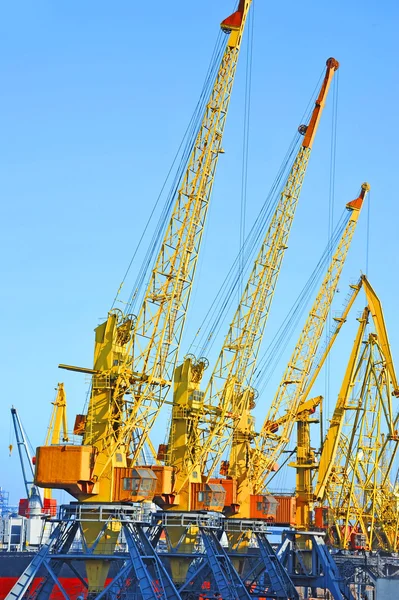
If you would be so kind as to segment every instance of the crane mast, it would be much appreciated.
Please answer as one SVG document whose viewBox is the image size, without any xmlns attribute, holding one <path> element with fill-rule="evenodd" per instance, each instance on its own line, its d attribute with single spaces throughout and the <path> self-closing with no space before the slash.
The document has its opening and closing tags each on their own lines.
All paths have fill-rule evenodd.
<svg viewBox="0 0 399 600">
<path fill-rule="evenodd" d="M 67 408 L 66 395 L 63 383 L 58 383 L 56 397 L 53 403 L 53 408 L 45 442 L 45 445 L 56 445 L 62 442 L 69 442 L 67 423 Z"/>
<path fill-rule="evenodd" d="M 29 451 L 26 435 L 17 411 L 13 406 L 11 409 L 11 413 L 18 451 L 23 477 L 26 494 L 26 497 L 29 498 L 31 494 L 34 481 L 34 469 L 31 455 Z M 41 508 L 43 506 L 43 500 L 41 495 L 39 495 Z"/>
<path fill-rule="evenodd" d="M 167 463 L 175 468 L 175 494 L 182 494 L 188 483 L 204 472 L 209 479 L 229 440 L 227 432 L 239 415 L 244 410 L 243 403 L 251 404 L 252 392 L 243 390 L 249 387 L 255 367 L 258 353 L 291 228 L 317 128 L 333 76 L 339 65 L 335 59 L 331 58 L 327 61 L 326 73 L 308 126 L 301 126 L 300 132 L 305 136 L 294 162 L 263 242 L 209 382 L 203 394 L 199 392 L 198 377 L 189 382 L 193 364 L 192 357 L 187 357 L 188 364 L 177 372 L 171 430 L 168 447 L 169 454 Z M 185 510 L 189 510 L 189 500 L 186 494 L 183 504 Z"/>
<path fill-rule="evenodd" d="M 398 396 L 398 391 L 390 376 L 392 369 L 387 366 L 388 359 L 376 333 L 365 335 L 370 309 L 366 307 L 360 320 L 359 328 L 331 422 L 331 429 L 326 437 L 320 462 L 319 477 L 314 496 L 329 506 L 335 540 L 342 547 L 385 548 L 396 552 L 398 540 L 398 517 L 394 489 L 389 476 L 398 447 L 399 438 L 392 419 L 392 396 Z"/>
<path fill-rule="evenodd" d="M 368 304 L 363 313 L 356 338 L 353 347 L 345 375 L 330 424 L 323 446 L 314 495 L 317 500 L 322 500 L 325 494 L 325 490 L 331 474 L 336 457 L 343 427 L 348 397 L 351 391 L 355 377 L 354 373 L 360 355 L 361 345 L 370 313 L 374 323 L 378 345 L 384 358 L 384 364 L 392 385 L 392 395 L 399 397 L 399 388 L 389 343 L 388 336 L 380 300 L 368 280 L 363 275 L 361 282 L 366 294 Z M 388 411 L 388 421 L 390 425 L 390 436 L 393 436 L 397 421 L 393 419 L 390 397 L 383 411 Z"/>
<path fill-rule="evenodd" d="M 111 310 L 106 320 L 95 329 L 94 365 L 92 369 L 62 365 L 66 369 L 92 374 L 92 388 L 87 414 L 77 416 L 74 432 L 83 436 L 82 446 L 44 446 L 37 450 L 36 481 L 40 486 L 65 489 L 81 502 L 122 502 L 153 500 L 158 478 L 151 468 L 138 468 L 140 454 L 172 384 L 174 370 L 188 306 L 219 156 L 223 152 L 222 139 L 246 20 L 252 0 L 240 0 L 237 11 L 222 22 L 221 28 L 227 35 L 226 45 L 195 141 L 192 146 L 185 172 L 175 196 L 170 219 L 154 264 L 138 315 L 125 314 L 117 309 Z M 85 525 L 85 539 L 88 546 L 95 546 L 98 553 L 106 542 L 109 548 L 116 544 L 119 533 L 117 529 L 102 535 L 98 522 Z M 86 561 L 90 592 L 102 589 L 109 566 L 103 561 Z"/>
<path fill-rule="evenodd" d="M 346 205 L 350 215 L 348 221 L 304 326 L 262 427 L 260 434 L 256 441 L 257 448 L 256 453 L 257 459 L 251 463 L 251 476 L 256 493 L 261 493 L 265 488 L 267 478 L 290 439 L 300 403 L 306 400 L 303 396 L 321 339 L 325 324 L 356 227 L 364 199 L 369 189 L 369 185 L 363 182 L 359 197 Z M 310 471 L 303 467 L 301 471 L 303 477 L 310 478 Z M 301 487 L 308 489 L 311 481 L 301 483 Z"/>
<path fill-rule="evenodd" d="M 177 354 L 182 334 L 219 155 L 223 150 L 221 145 L 245 23 L 252 0 L 240 0 L 237 11 L 222 22 L 221 27 L 228 36 L 225 49 L 197 136 L 193 145 L 186 170 L 176 196 L 171 216 L 137 317 L 115 309 L 110 312 L 106 321 L 96 328 L 93 370 L 63 365 L 62 367 L 92 374 L 92 391 L 87 414 L 80 417 L 76 430 L 83 435 L 83 443 L 80 448 L 85 468 L 75 482 L 59 481 L 55 487 L 62 487 L 82 501 L 89 500 L 93 494 L 98 501 L 113 501 L 118 498 L 114 469 L 128 469 L 139 462 L 139 455 L 172 383 Z M 38 462 L 44 469 L 37 476 L 43 485 L 50 478 L 39 455 L 45 451 L 42 447 L 38 454 Z M 141 500 L 140 494 L 132 493 L 132 499 Z"/>
<path fill-rule="evenodd" d="M 288 177 L 247 284 L 205 392 L 205 398 L 209 397 L 211 406 L 217 406 L 220 413 L 216 426 L 211 426 L 211 436 L 204 427 L 203 443 L 204 469 L 209 475 L 213 472 L 229 440 L 223 432 L 227 433 L 226 421 L 231 413 L 233 420 L 242 415 L 244 410 L 249 410 L 254 399 L 250 387 L 260 346 L 285 252 L 314 140 L 331 82 L 339 63 L 333 57 L 326 62 L 326 73 L 308 125 L 300 129 L 305 135 Z"/>
</svg>

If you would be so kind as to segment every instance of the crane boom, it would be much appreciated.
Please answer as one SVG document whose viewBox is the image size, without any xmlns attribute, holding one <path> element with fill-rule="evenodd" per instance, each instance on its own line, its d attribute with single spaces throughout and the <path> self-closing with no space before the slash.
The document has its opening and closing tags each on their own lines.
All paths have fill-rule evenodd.
<svg viewBox="0 0 399 600">
<path fill-rule="evenodd" d="M 237 11 L 222 22 L 221 28 L 228 35 L 225 48 L 196 138 L 193 143 L 185 172 L 175 196 L 171 214 L 137 317 L 114 308 L 109 314 L 107 320 L 95 329 L 94 369 L 62 366 L 92 375 L 92 389 L 87 414 L 79 417 L 79 426 L 75 430 L 83 435 L 83 443 L 78 452 L 91 456 L 91 467 L 74 483 L 60 482 L 54 487 L 62 487 L 84 502 L 95 494 L 97 500 L 108 502 L 117 499 L 115 468 L 127 469 L 138 464 L 141 452 L 172 383 L 177 354 L 185 321 L 219 155 L 223 152 L 222 141 L 246 19 L 252 0 L 240 0 Z M 48 470 L 44 467 L 37 480 L 51 488 Z M 56 450 L 42 447 L 38 455 L 38 466 L 46 464 L 39 459 L 42 452 L 55 454 Z"/>
<path fill-rule="evenodd" d="M 211 405 L 220 406 L 222 418 L 218 419 L 218 424 L 209 437 L 205 428 L 203 447 L 204 456 L 209 448 L 204 467 L 208 474 L 212 474 L 229 439 L 226 435 L 221 435 L 222 429 L 227 433 L 225 420 L 229 412 L 237 419 L 244 407 L 240 401 L 244 388 L 250 387 L 260 345 L 268 317 L 290 232 L 316 132 L 331 82 L 339 63 L 333 57 L 326 62 L 326 73 L 303 141 L 292 167 L 254 266 L 207 387 L 205 398 L 209 395 Z M 249 402 L 254 399 L 248 398 Z"/>
<path fill-rule="evenodd" d="M 203 408 L 209 416 L 198 431 L 198 427 L 202 412 L 197 406 L 191 416 L 194 420 L 190 424 L 191 439 L 183 444 L 173 437 L 173 432 L 176 427 L 172 417 L 170 444 L 172 455 L 170 462 L 172 466 L 180 465 L 176 478 L 176 494 L 180 492 L 193 471 L 202 463 L 200 471 L 210 477 L 229 439 L 226 425 L 240 413 L 240 401 L 244 387 L 249 387 L 255 367 L 260 344 L 269 313 L 283 259 L 316 132 L 325 101 L 333 76 L 339 65 L 335 59 L 331 58 L 327 62 L 326 73 L 308 126 L 301 126 L 300 131 L 304 134 L 304 138 L 289 174 L 265 237 L 213 371 L 203 397 Z M 176 403 L 176 420 L 181 419 L 178 399 Z M 177 393 L 175 398 L 183 398 Z"/>
<path fill-rule="evenodd" d="M 359 197 L 346 205 L 350 215 L 348 221 L 321 286 L 304 326 L 262 427 L 260 434 L 257 440 L 257 454 L 262 458 L 258 461 L 254 461 L 253 466 L 252 478 L 256 492 L 261 493 L 264 489 L 268 475 L 290 439 L 299 405 L 303 399 L 302 395 L 306 387 L 325 324 L 355 230 L 364 199 L 369 189 L 369 185 L 363 182 Z M 276 435 L 277 427 L 276 423 L 284 415 L 285 419 L 280 432 Z"/>
<path fill-rule="evenodd" d="M 363 276 L 363 285 L 365 292 L 369 309 L 374 323 L 380 346 L 384 355 L 386 363 L 386 367 L 389 373 L 393 386 L 395 395 L 398 394 L 399 387 L 392 356 L 384 317 L 381 302 L 367 278 Z"/>
<path fill-rule="evenodd" d="M 134 383 L 129 386 L 134 401 L 129 407 L 129 414 L 114 443 L 115 448 L 120 447 L 133 431 L 140 431 L 141 435 L 137 439 L 131 456 L 132 462 L 137 462 L 141 450 L 161 408 L 171 385 L 188 304 L 217 163 L 222 149 L 221 144 L 245 23 L 252 0 L 241 0 L 237 12 L 222 22 L 222 28 L 225 32 L 230 33 L 226 48 L 195 144 L 176 201 L 173 213 L 146 292 L 143 303 L 134 327 L 132 339 L 133 353 L 131 362 L 124 361 L 132 372 Z M 123 394 L 126 377 L 123 372 L 116 382 L 115 395 Z"/>
<path fill-rule="evenodd" d="M 350 291 L 344 308 L 340 316 L 335 316 L 334 319 L 336 326 L 329 337 L 325 347 L 322 352 L 317 364 L 314 367 L 309 378 L 301 398 L 301 408 L 303 403 L 305 403 L 322 368 L 345 322 L 362 286 L 364 276 L 361 276 L 358 282 L 350 285 Z"/>
<path fill-rule="evenodd" d="M 385 339 L 380 343 L 378 334 L 373 332 L 365 335 L 367 322 L 371 311 L 369 305 L 364 310 L 329 429 L 324 445 L 319 467 L 319 476 L 315 492 L 315 498 L 329 504 L 335 536 L 343 548 L 352 542 L 352 535 L 358 534 L 364 539 L 356 544 L 369 549 L 376 547 L 397 551 L 398 517 L 394 486 L 389 477 L 399 445 L 399 438 L 392 419 L 392 396 L 399 396 L 391 377 L 393 362 L 388 369 L 390 351 L 386 354 Z"/>
<path fill-rule="evenodd" d="M 25 432 L 17 411 L 13 406 L 11 409 L 12 420 L 17 443 L 18 451 L 23 477 L 26 493 L 26 497 L 29 498 L 31 494 L 32 487 L 34 483 L 34 469 L 31 455 L 29 450 Z M 41 507 L 43 507 L 43 502 L 42 495 L 39 495 Z"/>
<path fill-rule="evenodd" d="M 399 389 L 389 343 L 387 331 L 380 301 L 367 278 L 363 276 L 361 280 L 368 304 L 364 311 L 348 365 L 331 421 L 323 446 L 318 473 L 318 477 L 314 494 L 316 499 L 320 500 L 324 497 L 326 486 L 335 462 L 345 416 L 345 410 L 355 367 L 360 352 L 359 348 L 363 337 L 369 314 L 372 316 L 384 361 L 392 383 L 393 395 L 399 397 Z M 392 414 L 392 408 L 389 400 L 386 407 L 389 413 L 387 421 L 391 424 L 392 430 L 395 423 Z M 394 431 L 389 431 L 391 438 Z"/>
<path fill-rule="evenodd" d="M 47 433 L 45 443 L 45 445 L 55 445 L 60 443 L 69 441 L 67 429 L 67 408 L 66 395 L 63 383 L 58 383 L 56 397 L 53 403 L 53 408 Z"/>
</svg>

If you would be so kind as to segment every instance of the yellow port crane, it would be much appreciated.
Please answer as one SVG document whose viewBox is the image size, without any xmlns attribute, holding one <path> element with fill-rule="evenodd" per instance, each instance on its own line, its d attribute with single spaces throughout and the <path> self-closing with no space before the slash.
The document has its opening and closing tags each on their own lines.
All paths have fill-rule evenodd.
<svg viewBox="0 0 399 600">
<path fill-rule="evenodd" d="M 274 443 L 277 455 L 285 441 L 276 434 L 280 430 L 286 430 L 293 421 L 297 421 L 298 433 L 297 464 L 292 466 L 297 466 L 297 525 L 302 528 L 310 524 L 308 517 L 309 510 L 308 505 L 312 496 L 311 481 L 311 470 L 315 465 L 310 449 L 309 426 L 311 420 L 310 416 L 321 402 L 321 397 L 308 400 L 310 387 L 306 387 L 323 330 L 356 227 L 364 199 L 369 189 L 368 184 L 364 183 L 358 197 L 345 205 L 348 212 L 347 221 L 330 264 L 296 345 L 287 370 L 296 374 L 296 390 L 291 387 L 291 402 L 296 404 L 288 404 L 288 410 L 282 411 L 271 425 L 267 420 L 268 430 L 264 426 L 260 434 L 255 433 L 250 408 L 240 412 L 240 419 L 234 427 L 231 443 L 231 450 L 226 472 L 228 479 L 237 481 L 237 492 L 236 501 L 238 510 L 246 516 L 262 518 L 262 511 L 267 517 L 272 517 L 273 504 L 268 496 L 264 480 L 270 471 L 270 458 L 265 450 L 266 442 Z M 287 382 L 287 371 L 286 371 L 276 397 Z M 241 504 L 245 497 L 246 507 L 244 511 Z M 246 497 L 239 491 L 246 488 Z M 250 444 L 254 439 L 256 444 L 254 449 Z M 263 507 L 259 511 L 256 506 Z M 250 496 L 254 501 L 250 503 Z"/>
<path fill-rule="evenodd" d="M 306 528 L 310 525 L 309 505 L 312 495 L 311 470 L 317 466 L 309 448 L 309 417 L 316 407 L 317 403 L 305 409 L 308 396 L 314 381 L 310 377 L 317 352 L 343 267 L 355 232 L 364 199 L 369 189 L 369 184 L 363 183 L 358 197 L 346 205 L 349 215 L 348 221 L 342 235 L 292 354 L 256 442 L 256 449 L 250 467 L 250 479 L 256 494 L 265 493 L 268 476 L 277 469 L 277 462 L 290 440 L 295 423 L 297 423 L 298 433 L 297 462 L 293 465 L 297 470 L 297 527 Z M 319 371 L 323 363 L 318 366 Z"/>
<path fill-rule="evenodd" d="M 112 502 L 153 500 L 158 478 L 150 468 L 138 468 L 140 454 L 173 381 L 173 375 L 193 282 L 219 155 L 223 152 L 222 141 L 246 19 L 252 0 L 240 0 L 237 11 L 222 22 L 221 28 L 227 35 L 225 48 L 196 138 L 193 142 L 186 169 L 175 197 L 171 216 L 148 283 L 138 315 L 125 314 L 116 309 L 110 311 L 106 320 L 95 329 L 94 363 L 92 369 L 63 365 L 67 369 L 92 375 L 92 388 L 87 414 L 76 417 L 74 432 L 83 436 L 81 445 L 44 446 L 37 449 L 36 482 L 40 487 L 65 489 L 81 502 Z M 102 539 L 111 553 L 119 534 L 117 526 L 101 534 L 101 522 L 87 522 L 84 533 L 88 548 L 96 542 L 95 553 L 102 552 Z M 86 561 L 90 592 L 102 589 L 108 568 L 104 562 Z"/>
<path fill-rule="evenodd" d="M 297 529 L 308 530 L 314 525 L 311 517 L 315 500 L 313 492 L 314 474 L 319 465 L 316 459 L 314 450 L 311 445 L 310 425 L 320 421 L 312 416 L 318 407 L 322 410 L 323 396 L 318 396 L 307 400 L 315 382 L 345 322 L 363 284 L 365 276 L 361 276 L 360 280 L 355 284 L 350 285 L 351 290 L 344 309 L 340 316 L 333 317 L 336 325 L 326 344 L 316 365 L 308 376 L 308 382 L 302 394 L 295 418 L 297 429 L 296 461 L 287 465 L 296 468 L 296 484 L 295 493 L 296 505 L 295 524 Z M 287 420 L 288 416 L 284 416 L 276 422 L 276 432 L 280 424 Z"/>
<path fill-rule="evenodd" d="M 52 403 L 53 407 L 45 441 L 45 446 L 56 445 L 69 442 L 67 422 L 67 405 L 66 394 L 63 383 L 58 383 L 57 388 L 57 393 L 54 402 Z M 45 503 L 52 503 L 52 492 L 51 488 L 44 488 L 44 495 Z M 53 500 L 54 511 L 56 506 L 56 501 Z"/>
<path fill-rule="evenodd" d="M 335 542 L 342 547 L 363 548 L 383 547 L 396 551 L 398 547 L 399 524 L 397 506 L 397 494 L 392 482 L 389 478 L 398 448 L 399 437 L 397 431 L 398 417 L 393 416 L 392 397 L 399 397 L 399 389 L 381 303 L 367 279 L 362 276 L 362 284 L 368 303 L 359 321 L 359 326 L 328 431 L 323 446 L 313 498 L 322 504 L 318 510 L 326 511 Z M 376 332 L 367 333 L 366 329 L 371 314 Z"/>
<path fill-rule="evenodd" d="M 53 409 L 51 414 L 50 421 L 45 441 L 45 446 L 53 445 L 57 445 L 63 442 L 69 442 L 67 423 L 67 406 L 66 395 L 63 383 L 58 383 L 56 397 L 53 403 Z"/>
<path fill-rule="evenodd" d="M 340 317 L 334 317 L 336 326 L 321 355 L 304 390 L 295 418 L 297 433 L 296 461 L 288 465 L 296 468 L 296 528 L 301 529 L 308 529 L 314 524 L 318 527 L 324 527 L 328 516 L 331 526 L 336 525 L 337 529 L 333 535 L 335 542 L 339 542 L 345 547 L 343 540 L 347 536 L 346 542 L 361 537 L 359 522 L 355 525 L 342 525 L 342 516 L 345 511 L 353 518 L 353 514 L 349 510 L 351 494 L 340 493 L 341 508 L 337 499 L 332 500 L 326 490 L 334 487 L 342 492 L 345 487 L 335 474 L 343 467 L 334 467 L 334 459 L 338 466 L 343 458 L 352 464 L 352 457 L 356 455 L 356 449 L 351 452 L 346 435 L 341 435 L 343 425 L 352 421 L 350 438 L 353 438 L 353 419 L 347 419 L 348 414 L 353 416 L 354 405 L 350 405 L 348 413 L 346 401 L 350 395 L 356 382 L 355 371 L 358 377 L 360 370 L 357 360 L 363 344 L 368 343 L 363 340 L 370 312 L 372 315 L 375 328 L 378 333 L 385 356 L 382 361 L 391 377 L 393 394 L 397 396 L 396 378 L 380 302 L 365 275 L 362 275 L 358 283 L 351 285 L 351 291 L 344 310 Z M 359 320 L 360 324 L 346 373 L 328 431 L 323 443 L 322 455 L 319 464 L 315 459 L 315 455 L 310 442 L 310 423 L 319 422 L 311 417 L 315 410 L 322 402 L 321 396 L 307 400 L 310 392 L 340 332 L 361 289 L 365 290 L 368 306 Z M 390 442 L 396 442 L 396 434 L 385 436 L 382 443 L 376 443 L 381 449 L 370 462 L 376 467 L 368 470 L 368 484 L 372 475 L 379 478 L 379 507 L 384 506 L 384 510 L 377 508 L 377 500 L 364 507 L 363 513 L 370 517 L 371 513 L 388 514 L 390 506 L 391 517 L 383 522 L 390 523 L 390 529 L 384 525 L 383 529 L 390 532 L 384 539 L 392 539 L 393 522 L 399 527 L 398 515 L 392 513 L 392 507 L 397 505 L 397 494 L 390 484 L 388 478 L 396 453 L 396 447 L 389 446 Z M 386 402 L 386 430 L 395 432 L 399 418 L 397 416 L 392 429 L 391 399 Z M 356 471 L 356 485 L 367 487 L 364 467 Z M 319 505 L 315 510 L 315 523 L 310 518 L 315 503 L 324 499 L 325 504 L 330 504 L 334 510 Z M 288 417 L 284 416 L 275 422 L 275 430 L 285 423 Z M 372 412 L 381 423 L 379 413 L 374 402 Z M 379 397 L 383 398 L 384 385 L 379 385 Z M 313 488 L 314 471 L 318 479 L 314 492 Z M 358 409 L 363 412 L 368 409 L 363 403 Z M 348 483 L 349 477 L 347 473 L 341 477 Z M 376 335 L 372 334 L 369 342 L 376 339 Z M 391 542 L 384 545 L 393 547 Z M 367 352 L 363 352 L 363 362 Z M 363 500 L 358 506 L 363 506 Z"/>
<path fill-rule="evenodd" d="M 199 508 L 222 510 L 225 499 L 224 487 L 221 483 L 210 482 L 210 478 L 229 441 L 229 433 L 242 415 L 252 407 L 253 392 L 250 387 L 259 349 L 289 236 L 312 147 L 332 78 L 339 65 L 335 59 L 331 58 L 327 62 L 326 73 L 308 125 L 299 128 L 304 138 L 294 161 L 245 289 L 205 392 L 200 391 L 199 386 L 207 361 L 203 359 L 196 360 L 189 356 L 176 370 L 172 417 L 169 442 L 166 448 L 161 448 L 165 464 L 173 468 L 175 473 L 173 492 L 170 498 L 164 497 L 165 507 L 172 506 L 184 511 Z M 242 506 L 247 492 L 242 489 Z M 246 464 L 244 459 L 242 469 Z"/>
<path fill-rule="evenodd" d="M 147 287 L 139 315 L 125 315 L 116 308 L 110 312 L 106 321 L 95 329 L 94 365 L 92 369 L 61 365 L 68 369 L 92 374 L 92 391 L 87 414 L 81 415 L 75 425 L 75 430 L 83 434 L 82 446 L 69 447 L 57 456 L 57 448 L 40 447 L 37 456 L 37 480 L 40 485 L 49 486 L 49 479 L 53 479 L 54 487 L 61 487 L 82 501 L 94 496 L 99 501 L 117 501 L 123 491 L 116 484 L 115 469 L 125 469 L 137 464 L 140 452 L 170 387 L 185 319 L 217 163 L 222 149 L 222 139 L 245 22 L 251 1 L 241 0 L 237 11 L 222 23 L 222 28 L 228 35 L 226 47 L 196 140 L 179 190 L 176 197 L 172 214 Z M 132 500 L 140 499 L 139 490 L 125 488 Z M 138 429 L 141 433 L 132 449 L 131 444 L 132 436 Z M 65 478 L 52 468 L 60 466 Z M 151 488 L 143 495 L 150 497 Z"/>
</svg>

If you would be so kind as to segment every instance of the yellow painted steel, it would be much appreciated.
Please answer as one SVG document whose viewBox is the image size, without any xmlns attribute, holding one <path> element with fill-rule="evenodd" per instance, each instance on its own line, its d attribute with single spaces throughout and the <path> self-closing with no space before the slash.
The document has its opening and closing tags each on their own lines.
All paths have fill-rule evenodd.
<svg viewBox="0 0 399 600">
<path fill-rule="evenodd" d="M 223 152 L 222 141 L 244 28 L 251 0 L 240 0 L 238 10 L 220 25 L 227 34 L 226 46 L 183 177 L 175 198 L 171 216 L 137 317 L 117 310 L 110 311 L 106 321 L 95 329 L 94 368 L 65 367 L 93 374 L 92 390 L 87 413 L 81 420 L 83 438 L 81 447 L 59 453 L 56 447 L 43 447 L 38 450 L 37 484 L 47 487 L 60 487 L 70 492 L 81 502 L 118 502 L 121 485 L 132 485 L 131 501 L 138 499 L 133 492 L 133 479 L 120 475 L 141 462 L 142 451 L 172 383 L 177 356 L 186 316 L 219 155 Z M 95 592 L 102 587 L 107 565 L 101 561 L 88 568 L 89 592 Z M 98 535 L 98 525 L 87 522 L 85 529 L 85 539 L 88 547 L 92 547 Z M 107 533 L 111 543 L 117 542 L 114 533 Z M 70 472 L 78 474 L 75 480 L 71 479 Z M 149 497 L 152 489 L 146 487 Z"/>
<path fill-rule="evenodd" d="M 45 446 L 54 445 L 69 441 L 67 426 L 67 408 L 66 395 L 63 383 L 58 383 L 57 394 L 54 402 L 53 403 L 53 408 L 45 442 Z"/>
<path fill-rule="evenodd" d="M 397 393 L 391 380 L 386 358 L 376 333 L 371 333 L 359 342 L 359 338 L 365 331 L 364 320 L 369 311 L 366 307 L 333 417 L 330 442 L 325 448 L 316 495 L 330 510 L 331 528 L 334 533 L 335 542 L 344 548 L 353 547 L 352 535 L 359 532 L 365 539 L 365 549 L 379 549 L 398 550 L 398 528 L 397 493 L 389 477 L 389 472 L 398 449 L 399 438 L 392 421 L 392 399 Z M 325 465 L 330 457 L 331 465 Z"/>
<path fill-rule="evenodd" d="M 394 396 L 399 396 L 399 389 L 395 370 L 392 358 L 388 336 L 382 309 L 381 303 L 367 278 L 363 275 L 361 282 L 367 298 L 368 305 L 363 313 L 358 333 L 336 405 L 326 438 L 323 444 L 323 450 L 321 455 L 317 481 L 315 487 L 315 498 L 320 501 L 324 496 L 325 488 L 333 467 L 340 438 L 345 414 L 345 403 L 350 390 L 350 382 L 353 378 L 353 371 L 355 363 L 358 357 L 361 339 L 358 337 L 363 335 L 365 326 L 368 321 L 369 313 L 372 316 L 378 339 L 383 341 L 379 346 L 384 356 L 384 360 L 392 385 L 392 392 Z M 396 424 L 393 418 L 390 400 L 384 410 L 388 410 L 389 433 L 393 437 Z"/>
<path fill-rule="evenodd" d="M 362 316 L 359 320 L 359 326 L 345 374 L 338 397 L 334 412 L 330 422 L 327 434 L 323 444 L 323 450 L 321 456 L 317 475 L 319 475 L 315 486 L 314 495 L 315 499 L 322 500 L 325 493 L 325 488 L 333 466 L 337 450 L 343 424 L 343 419 L 345 412 L 345 407 L 353 384 L 354 374 L 361 349 L 365 331 L 368 323 L 369 310 L 367 306 L 363 312 Z"/>
<path fill-rule="evenodd" d="M 254 393 L 250 386 L 260 346 L 287 244 L 315 135 L 325 101 L 334 73 L 339 65 L 335 59 L 328 59 L 326 73 L 308 126 L 301 129 L 305 136 L 292 167 L 275 211 L 219 356 L 205 391 L 201 410 L 192 410 L 187 417 L 184 443 L 174 448 L 175 455 L 179 454 L 179 465 L 185 465 L 185 472 L 180 472 L 175 491 L 180 495 L 189 482 L 194 469 L 199 470 L 209 480 L 230 440 L 234 440 L 229 473 L 238 483 L 238 503 L 242 508 L 241 516 L 249 516 L 249 500 L 250 490 L 247 484 L 247 472 L 251 450 L 250 445 L 254 436 L 252 411 L 254 399 Z"/>
<path fill-rule="evenodd" d="M 311 309 L 272 403 L 265 419 L 259 436 L 256 441 L 256 460 L 252 460 L 250 473 L 256 493 L 261 493 L 265 490 L 268 476 L 275 468 L 277 462 L 290 440 L 295 423 L 299 405 L 306 399 L 304 395 L 326 322 L 356 227 L 364 199 L 369 189 L 368 184 L 363 183 L 359 197 L 346 205 L 351 214 L 348 221 Z M 301 469 L 301 474 L 297 474 L 299 479 L 307 478 L 308 482 L 301 481 L 300 487 L 309 490 L 311 486 L 310 477 L 310 469 Z M 303 448 L 298 448 L 299 456 L 308 452 Z M 306 527 L 310 523 L 297 523 Z M 281 422 L 283 416 L 283 421 L 281 425 L 276 425 Z"/>
<path fill-rule="evenodd" d="M 296 501 L 296 529 L 309 530 L 311 523 L 311 512 L 313 508 L 313 496 L 312 473 L 318 466 L 314 450 L 311 445 L 310 427 L 312 423 L 317 423 L 319 420 L 311 417 L 316 408 L 321 405 L 323 397 L 319 396 L 300 404 L 296 417 L 297 431 L 297 442 L 296 461 L 287 465 L 296 468 L 296 487 L 295 491 Z"/>
<path fill-rule="evenodd" d="M 343 326 L 346 322 L 351 309 L 359 293 L 362 288 L 363 280 L 366 276 L 362 276 L 356 284 L 350 284 L 350 291 L 344 308 L 342 312 L 339 316 L 334 316 L 333 319 L 336 323 L 335 329 L 329 337 L 325 347 L 321 353 L 321 355 L 312 371 L 303 393 L 302 396 L 301 404 L 306 401 L 321 370 Z"/>
<path fill-rule="evenodd" d="M 53 408 L 47 433 L 45 443 L 46 446 L 69 442 L 67 426 L 67 408 L 66 395 L 63 383 L 58 383 L 57 390 L 57 394 L 54 402 L 53 403 Z M 52 492 L 51 488 L 44 488 L 44 498 L 48 499 L 52 498 Z"/>
<path fill-rule="evenodd" d="M 398 492 L 392 479 L 392 470 L 398 448 L 399 438 L 397 430 L 398 416 L 393 416 L 392 398 L 399 397 L 399 390 L 381 303 L 366 277 L 362 276 L 361 282 L 369 305 L 364 310 L 332 418 L 323 446 L 314 494 L 314 498 L 328 509 L 330 532 L 333 542 L 343 548 L 351 547 L 382 548 L 393 551 L 399 550 L 399 531 Z M 375 331 L 366 335 L 366 328 L 371 314 Z"/>
<path fill-rule="evenodd" d="M 189 510 L 193 507 L 192 488 L 191 483 L 202 483 L 202 475 L 197 460 L 200 450 L 198 445 L 200 441 L 191 430 L 193 423 L 191 418 L 193 414 L 201 414 L 203 410 L 203 400 L 204 394 L 200 390 L 200 382 L 207 364 L 204 359 L 197 361 L 191 356 L 187 356 L 182 364 L 175 369 L 175 382 L 171 423 L 168 446 L 168 454 L 165 461 L 165 465 L 174 466 L 174 490 L 179 490 L 178 506 L 180 510 Z M 188 485 L 183 485 L 186 481 L 186 473 L 189 473 Z M 192 441 L 194 436 L 194 444 Z"/>
<path fill-rule="evenodd" d="M 140 463 L 140 453 L 173 381 L 173 374 L 183 328 L 216 168 L 222 148 L 221 144 L 238 58 L 243 30 L 251 1 L 243 2 L 243 9 L 240 27 L 231 32 L 196 141 L 176 200 L 172 216 L 153 270 L 141 309 L 134 324 L 131 336 L 117 365 L 114 360 L 106 366 L 106 371 L 113 375 L 112 388 L 112 402 L 108 397 L 110 389 L 106 388 L 91 399 L 84 443 L 95 445 L 98 451 L 93 473 L 94 479 L 109 481 L 109 476 L 103 477 L 110 469 L 110 463 L 116 465 L 119 457 L 121 466 L 125 463 L 127 455 L 132 464 Z M 224 21 L 224 29 L 228 31 L 230 27 Z"/>
<path fill-rule="evenodd" d="M 363 278 L 363 285 L 365 292 L 369 309 L 371 314 L 378 338 L 381 347 L 385 358 L 387 368 L 394 388 L 395 394 L 399 391 L 399 387 L 397 379 L 392 356 L 384 317 L 381 302 L 378 297 L 367 278 Z"/>
</svg>

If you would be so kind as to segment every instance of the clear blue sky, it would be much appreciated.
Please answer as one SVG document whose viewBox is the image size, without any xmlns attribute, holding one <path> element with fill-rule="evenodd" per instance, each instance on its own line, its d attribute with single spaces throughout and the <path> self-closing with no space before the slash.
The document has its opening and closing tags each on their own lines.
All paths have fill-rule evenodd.
<svg viewBox="0 0 399 600">
<path fill-rule="evenodd" d="M 155 2 L 105 1 L 32 2 L 22 1 L 2 3 L 0 23 L 0 56 L 2 91 L 0 99 L 1 139 L 0 151 L 1 235 L 2 395 L 0 407 L 0 486 L 10 491 L 14 503 L 24 494 L 16 453 L 8 458 L 11 404 L 18 408 L 33 445 L 43 443 L 56 383 L 64 380 L 67 388 L 70 426 L 83 404 L 87 387 L 83 376 L 58 371 L 58 362 L 91 366 L 94 327 L 105 317 L 198 98 L 221 20 L 234 8 L 232 0 Z M 340 60 L 335 212 L 337 218 L 346 202 L 354 198 L 363 180 L 371 184 L 369 275 L 384 304 L 394 355 L 399 356 L 399 334 L 397 325 L 398 267 L 398 91 L 398 43 L 399 8 L 395 1 L 306 2 L 255 0 L 247 224 L 251 225 L 270 186 L 326 61 L 330 55 Z M 225 154 L 220 162 L 187 330 L 186 347 L 238 249 L 246 44 L 244 45 L 225 134 Z M 271 335 L 314 266 L 327 240 L 331 117 L 331 98 L 314 149 L 266 336 Z M 367 214 L 364 210 L 342 281 L 341 290 L 365 268 Z M 333 362 L 334 385 L 338 386 L 348 345 Z M 161 428 L 153 434 L 155 443 L 162 441 Z"/>
</svg>

